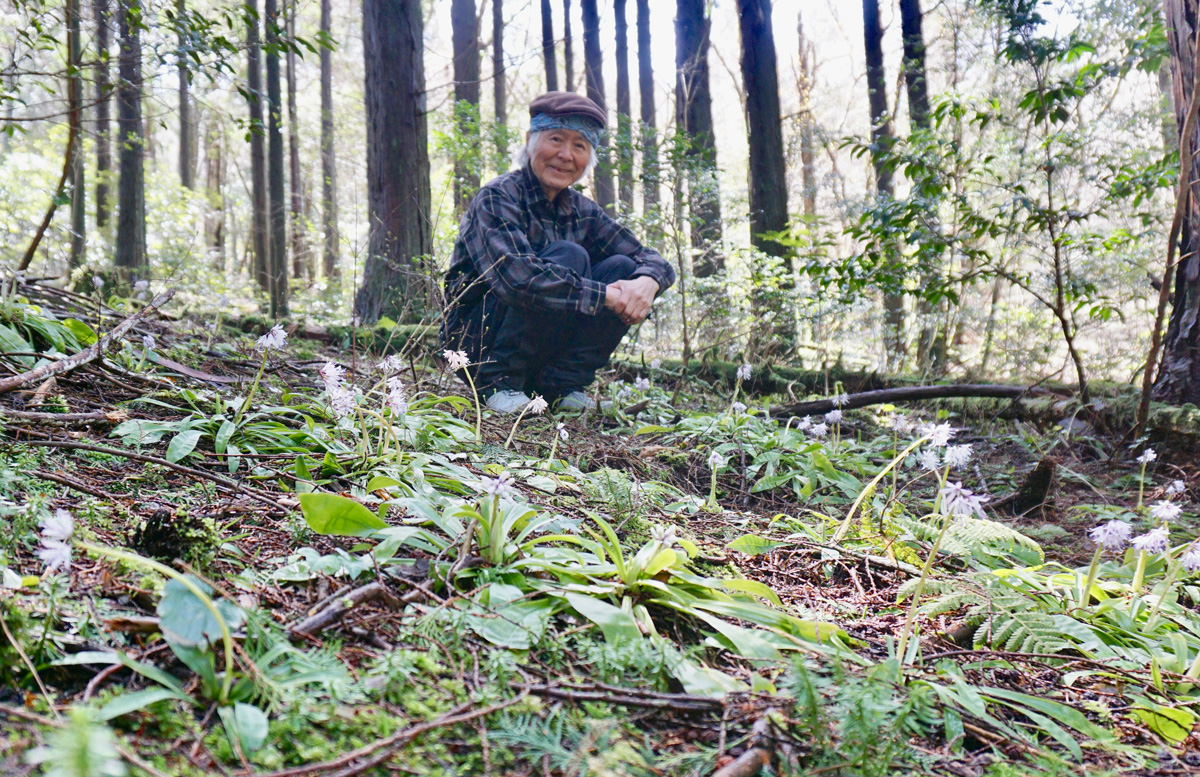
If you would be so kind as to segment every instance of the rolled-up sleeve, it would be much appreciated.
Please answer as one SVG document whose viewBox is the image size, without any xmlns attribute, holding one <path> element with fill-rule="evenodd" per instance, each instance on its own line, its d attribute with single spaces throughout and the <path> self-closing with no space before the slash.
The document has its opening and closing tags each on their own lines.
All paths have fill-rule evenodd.
<svg viewBox="0 0 1200 777">
<path fill-rule="evenodd" d="M 511 193 L 499 186 L 483 188 L 472 201 L 463 220 L 460 231 L 466 249 L 477 272 L 504 305 L 524 309 L 539 309 L 595 315 L 604 309 L 605 285 L 583 277 L 568 268 L 540 259 L 531 247 L 524 225 L 525 214 Z"/>
<path fill-rule="evenodd" d="M 586 247 L 595 262 L 618 253 L 629 257 L 638 265 L 632 277 L 647 276 L 653 278 L 658 284 L 660 293 L 672 285 L 676 278 L 675 270 L 657 251 L 643 246 L 629 229 L 612 218 L 593 202 L 586 201 L 586 212 L 584 216 L 592 221 Z"/>
</svg>

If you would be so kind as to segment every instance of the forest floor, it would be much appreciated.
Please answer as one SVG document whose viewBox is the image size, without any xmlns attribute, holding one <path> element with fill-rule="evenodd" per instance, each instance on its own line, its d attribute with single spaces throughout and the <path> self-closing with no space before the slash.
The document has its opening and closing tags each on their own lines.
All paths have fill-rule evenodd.
<svg viewBox="0 0 1200 777">
<path fill-rule="evenodd" d="M 513 418 L 477 413 L 471 390 L 415 349 L 379 373 L 380 354 L 294 335 L 284 350 L 257 351 L 248 337 L 213 320 L 141 320 L 126 343 L 87 366 L 0 396 L 0 573 L 0 719 L 0 773 L 344 775 L 361 774 L 690 775 L 695 774 L 990 775 L 1111 773 L 1200 774 L 1196 684 L 1186 671 L 1200 649 L 1199 592 L 1167 557 L 1149 560 L 1139 578 L 1134 555 L 1105 557 L 1092 598 L 1081 606 L 1076 591 L 1094 555 L 1086 530 L 1113 518 L 1147 529 L 1155 523 L 1144 505 L 1168 502 L 1185 510 L 1171 519 L 1174 544 L 1196 537 L 1200 469 L 1191 439 L 1152 440 L 1158 458 L 1143 468 L 1127 440 L 1000 418 L 998 402 L 926 402 L 905 412 L 958 429 L 952 445 L 972 445 L 969 462 L 930 473 L 897 453 L 922 432 L 896 432 L 892 408 L 849 411 L 821 437 L 765 417 L 771 397 L 746 397 L 740 387 L 653 368 L 636 388 L 602 376 L 603 391 L 634 412 Z M 29 348 L 45 352 L 31 320 L 91 322 L 70 332 L 108 331 L 122 315 L 63 294 L 23 313 Z M 991 510 L 1047 458 L 1055 467 L 1044 502 L 1018 516 Z M 991 497 L 982 516 L 941 523 L 938 476 Z M 72 561 L 60 574 L 43 573 L 60 509 L 73 516 Z M 327 407 L 325 364 L 341 364 L 358 409 L 341 420 Z M 937 547 L 907 648 L 899 656 L 912 596 L 932 547 Z M 404 384 L 406 411 L 385 411 L 388 373 Z M 1 346 L 9 374 L 34 366 L 17 348 Z M 246 413 L 233 400 L 257 391 Z"/>
</svg>

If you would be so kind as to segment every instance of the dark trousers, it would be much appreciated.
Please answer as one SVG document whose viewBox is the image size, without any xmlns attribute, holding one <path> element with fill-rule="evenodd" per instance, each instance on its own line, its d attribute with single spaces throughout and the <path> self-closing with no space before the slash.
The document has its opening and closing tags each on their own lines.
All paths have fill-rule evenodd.
<svg viewBox="0 0 1200 777">
<path fill-rule="evenodd" d="M 490 291 L 469 305 L 458 305 L 448 313 L 445 340 L 450 348 L 465 350 L 471 358 L 473 377 L 483 397 L 504 389 L 540 394 L 551 400 L 587 386 L 593 381 L 597 370 L 605 366 L 629 327 L 607 308 L 595 316 L 540 310 L 520 310 L 503 304 Z M 538 253 L 539 258 L 570 268 L 579 275 L 606 284 L 631 278 L 637 264 L 625 255 L 613 255 L 593 264 L 584 248 L 573 242 L 555 240 Z"/>
</svg>

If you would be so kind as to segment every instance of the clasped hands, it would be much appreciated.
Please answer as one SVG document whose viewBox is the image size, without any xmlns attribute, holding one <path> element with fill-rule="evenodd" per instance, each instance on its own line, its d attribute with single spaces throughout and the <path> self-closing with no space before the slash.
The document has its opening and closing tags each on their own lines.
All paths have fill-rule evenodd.
<svg viewBox="0 0 1200 777">
<path fill-rule="evenodd" d="M 615 281 L 606 285 L 605 307 L 611 310 L 627 325 L 633 326 L 642 322 L 649 314 L 654 300 L 659 290 L 659 283 L 650 276 L 640 276 L 632 279 Z"/>
</svg>

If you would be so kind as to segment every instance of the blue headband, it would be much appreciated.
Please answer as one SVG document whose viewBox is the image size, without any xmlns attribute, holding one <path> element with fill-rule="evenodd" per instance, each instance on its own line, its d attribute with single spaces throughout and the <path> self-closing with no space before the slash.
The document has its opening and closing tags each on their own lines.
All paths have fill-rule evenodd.
<svg viewBox="0 0 1200 777">
<path fill-rule="evenodd" d="M 577 131 L 585 137 L 594 149 L 598 148 L 600 144 L 601 130 L 594 120 L 580 115 L 555 116 L 544 113 L 538 113 L 531 118 L 530 131 L 535 132 L 556 129 L 565 129 Z"/>
</svg>

